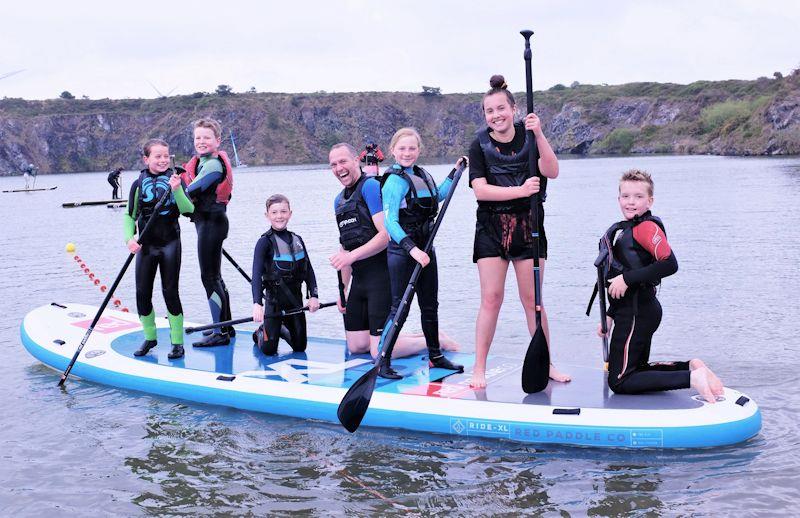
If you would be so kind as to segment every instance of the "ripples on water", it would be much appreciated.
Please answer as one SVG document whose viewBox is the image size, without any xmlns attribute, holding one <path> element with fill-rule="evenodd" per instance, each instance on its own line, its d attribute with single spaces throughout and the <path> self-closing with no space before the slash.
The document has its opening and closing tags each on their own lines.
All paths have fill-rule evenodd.
<svg viewBox="0 0 800 518">
<path fill-rule="evenodd" d="M 800 457 L 795 426 L 800 405 L 796 324 L 798 313 L 797 239 L 800 160 L 703 157 L 636 157 L 562 161 L 562 176 L 552 183 L 546 209 L 550 254 L 545 276 L 545 295 L 551 322 L 555 360 L 568 371 L 567 362 L 595 365 L 600 356 L 593 320 L 582 315 L 591 290 L 597 237 L 617 218 L 616 178 L 629 167 L 647 168 L 657 180 L 654 213 L 663 217 L 681 269 L 660 288 L 666 315 L 654 343 L 654 359 L 705 357 L 728 385 L 748 392 L 760 405 L 765 420 L 761 435 L 741 446 L 695 451 L 621 451 L 523 444 L 364 428 L 354 436 L 333 425 L 182 402 L 71 380 L 66 391 L 56 390 L 57 374 L 34 361 L 20 345 L 17 329 L 24 313 L 54 300 L 99 304 L 103 297 L 62 250 L 67 241 L 76 242 L 79 254 L 103 282 L 110 283 L 127 255 L 121 236 L 121 213 L 104 207 L 60 209 L 60 202 L 108 197 L 105 173 L 38 177 L 41 185 L 60 185 L 56 191 L 0 195 L 1 294 L 0 335 L 6 353 L 0 369 L 4 403 L 0 474 L 0 514 L 21 516 L 64 515 L 95 516 L 157 514 L 311 515 L 384 514 L 401 516 L 422 514 L 723 515 L 793 514 L 798 500 Z M 292 199 L 294 215 L 290 228 L 304 235 L 318 274 L 323 299 L 335 298 L 336 279 L 323 260 L 336 249 L 330 206 L 338 184 L 326 170 L 254 168 L 238 174 L 236 195 L 230 208 L 231 232 L 225 248 L 247 269 L 254 241 L 264 231 L 263 200 L 272 192 L 282 192 Z M 442 328 L 471 350 L 478 303 L 477 273 L 471 259 L 475 201 L 465 183 L 460 186 L 438 240 Z M 189 320 L 204 321 L 208 318 L 194 253 L 195 229 L 185 223 L 181 295 Z M 505 354 L 522 355 L 529 341 L 511 275 L 494 347 Z M 223 267 L 237 315 L 249 312 L 249 289 L 233 268 Z M 341 318 L 323 311 L 308 320 L 312 335 L 341 336 Z M 124 304 L 134 309 L 133 275 L 127 275 L 118 292 Z M 17 186 L 20 178 L 0 178 L 2 189 Z M 406 326 L 417 327 L 418 313 L 413 312 Z M 158 295 L 153 300 L 160 315 L 165 309 Z M 430 168 L 440 178 L 450 167 Z"/>
</svg>

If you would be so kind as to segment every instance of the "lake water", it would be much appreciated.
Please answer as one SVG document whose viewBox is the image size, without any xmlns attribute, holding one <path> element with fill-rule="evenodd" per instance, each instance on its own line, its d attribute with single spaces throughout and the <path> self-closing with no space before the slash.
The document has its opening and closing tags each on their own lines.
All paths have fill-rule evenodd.
<svg viewBox="0 0 800 518">
<path fill-rule="evenodd" d="M 635 451 L 522 445 L 509 442 L 364 428 L 353 436 L 335 425 L 246 412 L 123 391 L 73 379 L 65 392 L 56 388 L 58 375 L 35 361 L 20 344 L 19 324 L 27 311 L 53 301 L 99 304 L 104 297 L 63 250 L 66 242 L 75 242 L 78 254 L 103 282 L 110 285 L 126 257 L 120 211 L 103 206 L 61 209 L 61 202 L 110 198 L 104 173 L 39 176 L 37 186 L 59 185 L 56 191 L 0 195 L 0 343 L 5 354 L 0 369 L 3 409 L 0 461 L 0 515 L 26 516 L 193 515 L 204 513 L 242 515 L 448 514 L 483 515 L 530 513 L 556 515 L 736 515 L 795 514 L 800 498 L 800 439 L 795 428 L 800 410 L 797 245 L 800 222 L 800 158 L 630 157 L 561 161 L 561 177 L 551 182 L 546 207 L 550 254 L 544 278 L 555 363 L 567 373 L 572 365 L 598 366 L 602 358 L 594 320 L 583 315 L 594 278 L 593 262 L 598 237 L 619 215 L 616 199 L 617 180 L 622 171 L 636 166 L 653 173 L 656 184 L 655 214 L 663 217 L 681 270 L 663 283 L 660 294 L 665 314 L 653 346 L 653 359 L 705 358 L 727 385 L 746 392 L 759 403 L 764 417 L 762 433 L 746 443 L 724 448 L 689 451 Z M 336 299 L 336 277 L 325 260 L 338 246 L 331 206 L 339 185 L 326 168 L 251 168 L 239 172 L 229 214 L 232 228 L 225 248 L 248 270 L 255 241 L 266 229 L 263 200 L 279 191 L 291 198 L 294 214 L 289 227 L 304 236 L 318 276 L 322 301 Z M 437 240 L 442 328 L 472 351 L 479 298 L 477 270 L 471 261 L 475 200 L 465 181 L 459 187 Z M 194 227 L 185 220 L 181 295 L 187 319 L 204 323 L 209 317 L 196 263 Z M 529 341 L 512 274 L 492 351 L 522 357 Z M 249 285 L 226 263 L 223 274 L 232 296 L 234 317 L 250 315 Z M 331 309 L 309 317 L 310 335 L 341 337 L 341 317 Z M 118 299 L 136 311 L 132 270 L 118 289 Z M 0 178 L 1 189 L 22 187 L 22 178 Z M 161 316 L 166 311 L 157 288 L 153 303 Z M 443 177 L 451 166 L 430 167 L 436 178 Z M 406 329 L 417 328 L 417 312 L 412 312 Z M 135 175 L 123 174 L 124 193 Z"/>
</svg>

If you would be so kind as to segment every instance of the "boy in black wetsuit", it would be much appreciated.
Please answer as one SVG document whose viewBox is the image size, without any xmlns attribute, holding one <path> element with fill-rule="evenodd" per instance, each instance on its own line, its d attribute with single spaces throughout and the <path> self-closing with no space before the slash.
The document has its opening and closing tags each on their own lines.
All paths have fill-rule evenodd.
<svg viewBox="0 0 800 518">
<path fill-rule="evenodd" d="M 288 316 L 265 318 L 265 315 L 273 314 L 286 310 L 297 309 L 303 307 L 301 288 L 302 282 L 306 283 L 309 311 L 314 313 L 319 307 L 316 278 L 303 240 L 296 234 L 286 229 L 292 214 L 288 198 L 280 194 L 276 194 L 269 197 L 266 202 L 266 216 L 272 227 L 258 239 L 254 252 L 252 276 L 253 313 L 254 322 L 264 322 L 257 334 L 261 333 L 262 338 L 258 341 L 262 352 L 267 355 L 277 354 L 280 329 L 282 324 L 286 326 L 291 337 L 291 347 L 296 352 L 305 352 L 307 341 L 305 313 Z"/>
<path fill-rule="evenodd" d="M 156 317 L 152 302 L 152 295 L 156 269 L 160 270 L 163 296 L 167 307 L 172 349 L 168 356 L 169 360 L 184 356 L 183 339 L 183 312 L 178 290 L 181 255 L 180 227 L 178 221 L 179 214 L 191 214 L 195 208 L 185 192 L 185 187 L 179 175 L 170 167 L 170 155 L 167 143 L 158 139 L 151 139 L 143 146 L 143 159 L 147 166 L 131 186 L 127 211 L 124 216 L 124 226 L 126 243 L 130 252 L 136 254 L 135 274 L 137 310 L 142 323 L 145 340 L 134 356 L 145 356 L 157 343 Z M 169 188 L 172 192 L 159 214 L 154 214 L 153 210 L 161 197 Z M 140 232 L 151 218 L 156 218 L 139 244 L 134 237 L 138 228 Z"/>
<path fill-rule="evenodd" d="M 691 387 L 697 390 L 706 401 L 713 404 L 724 391 L 722 382 L 699 358 L 688 361 L 649 363 L 652 338 L 662 319 L 662 308 L 656 296 L 656 287 L 664 277 L 674 274 L 678 268 L 678 264 L 667 240 L 663 223 L 649 212 L 653 202 L 653 181 L 648 173 L 633 169 L 622 176 L 619 187 L 619 205 L 625 219 L 608 230 L 603 241 L 613 245 L 610 256 L 611 266 L 608 282 L 610 306 L 608 313 L 608 330 L 612 325 L 609 360 L 608 385 L 615 393 L 630 394 L 678 389 Z M 602 328 L 598 325 L 598 334 L 602 336 Z"/>
</svg>

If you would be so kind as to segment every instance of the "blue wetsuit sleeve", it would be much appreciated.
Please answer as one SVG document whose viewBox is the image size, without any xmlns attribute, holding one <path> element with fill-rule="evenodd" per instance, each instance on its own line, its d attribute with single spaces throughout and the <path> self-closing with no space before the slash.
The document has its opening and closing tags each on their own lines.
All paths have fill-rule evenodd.
<svg viewBox="0 0 800 518">
<path fill-rule="evenodd" d="M 195 179 L 187 189 L 187 194 L 192 195 L 200 191 L 204 191 L 212 187 L 215 187 L 223 178 L 223 174 L 220 170 L 215 172 L 209 173 Z"/>
<path fill-rule="evenodd" d="M 406 181 L 397 175 L 391 174 L 387 179 L 384 184 L 381 192 L 382 196 L 385 221 L 385 225 L 390 236 L 394 242 L 399 244 L 405 239 L 410 241 L 410 239 L 399 223 L 399 212 L 401 203 L 408 191 L 408 185 Z"/>
<path fill-rule="evenodd" d="M 267 258 L 272 255 L 272 246 L 269 238 L 263 235 L 257 242 L 254 250 L 251 283 L 252 294 L 254 303 L 263 305 L 263 290 L 262 277 L 266 267 Z"/>
<path fill-rule="evenodd" d="M 447 196 L 451 189 L 453 184 L 453 179 L 448 176 L 442 183 L 438 185 L 438 196 L 437 198 L 439 202 L 443 201 Z"/>
<path fill-rule="evenodd" d="M 371 216 L 381 212 L 383 209 L 381 194 L 381 189 L 379 181 L 373 178 L 369 178 L 362 186 L 362 195 L 368 207 Z"/>
</svg>

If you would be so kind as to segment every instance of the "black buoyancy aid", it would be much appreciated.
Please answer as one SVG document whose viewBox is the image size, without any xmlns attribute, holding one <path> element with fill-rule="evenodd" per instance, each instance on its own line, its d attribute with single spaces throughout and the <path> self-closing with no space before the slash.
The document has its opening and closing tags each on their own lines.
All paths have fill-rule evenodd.
<svg viewBox="0 0 800 518">
<path fill-rule="evenodd" d="M 627 271 L 641 268 L 653 263 L 654 259 L 651 254 L 647 251 L 634 239 L 633 232 L 634 228 L 645 221 L 651 221 L 655 223 L 666 233 L 663 222 L 648 211 L 641 216 L 615 223 L 604 233 L 599 242 L 599 253 L 594 263 L 606 288 L 608 287 L 609 280 Z M 587 316 L 598 290 L 599 279 L 594 288 L 587 311 Z M 646 284 L 653 287 L 659 284 Z M 642 285 L 631 287 L 636 289 Z"/>
<path fill-rule="evenodd" d="M 151 174 L 147 168 L 140 172 L 138 180 L 138 205 L 137 226 L 141 231 L 152 216 L 156 205 L 165 192 L 171 191 L 169 180 L 174 171 L 170 169 L 158 175 Z M 159 220 L 152 225 L 145 237 L 148 242 L 167 242 L 180 236 L 180 227 L 178 221 L 179 211 L 173 194 L 170 194 L 164 204 L 158 216 Z"/>
<path fill-rule="evenodd" d="M 291 244 L 278 237 L 271 228 L 261 237 L 269 237 L 272 246 L 273 254 L 270 268 L 264 272 L 262 279 L 265 285 L 274 286 L 282 281 L 293 284 L 298 284 L 304 281 L 308 270 L 308 260 L 306 250 L 302 239 L 294 233 L 287 231 L 291 237 Z"/>
<path fill-rule="evenodd" d="M 389 174 L 396 174 L 407 182 L 409 188 L 404 201 L 405 206 L 401 205 L 398 217 L 401 227 L 407 232 L 413 233 L 423 227 L 425 223 L 432 222 L 438 212 L 438 189 L 432 176 L 424 169 L 414 164 L 413 168 L 415 175 L 408 174 L 404 169 L 393 167 L 389 168 L 383 176 L 387 178 Z M 422 197 L 418 196 L 419 191 L 426 191 L 430 193 L 430 197 Z"/>
<path fill-rule="evenodd" d="M 515 131 L 525 131 L 525 141 L 522 149 L 514 155 L 507 155 L 500 153 L 491 140 L 488 127 L 477 132 L 477 137 L 487 165 L 487 184 L 505 187 L 521 186 L 531 175 L 528 156 L 532 140 L 529 133 L 520 124 L 515 125 Z M 530 209 L 530 201 L 526 198 L 490 204 L 494 212 L 517 212 Z M 547 177 L 540 175 L 540 199 L 543 203 L 546 198 Z"/>
<path fill-rule="evenodd" d="M 369 209 L 363 197 L 362 188 L 369 177 L 362 173 L 361 177 L 352 188 L 346 188 L 341 192 L 335 209 L 336 219 L 340 235 L 340 243 L 345 250 L 352 251 L 370 241 L 378 232 L 373 222 Z"/>
</svg>

